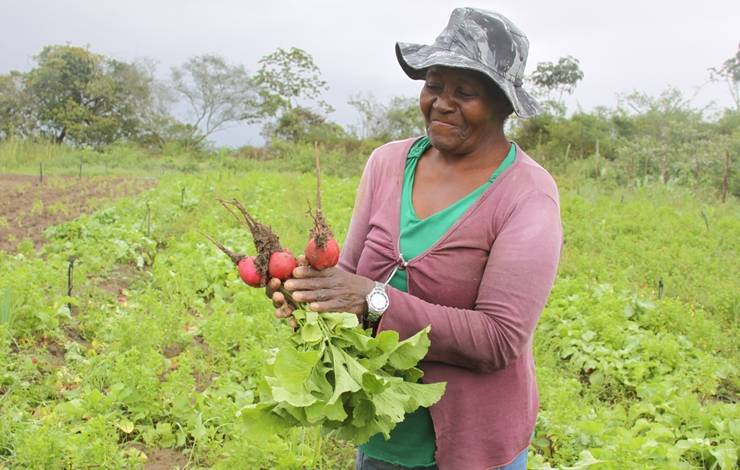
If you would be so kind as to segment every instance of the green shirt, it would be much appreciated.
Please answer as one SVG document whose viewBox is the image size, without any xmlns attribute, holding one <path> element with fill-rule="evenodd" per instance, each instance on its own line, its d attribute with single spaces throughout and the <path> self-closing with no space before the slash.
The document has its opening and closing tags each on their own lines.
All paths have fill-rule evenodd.
<svg viewBox="0 0 740 470">
<path fill-rule="evenodd" d="M 400 252 L 405 260 L 411 260 L 426 251 L 446 233 L 502 172 L 514 162 L 517 149 L 512 144 L 506 157 L 486 182 L 461 199 L 446 208 L 423 219 L 417 217 L 412 204 L 412 192 L 416 167 L 420 158 L 431 146 L 429 138 L 425 136 L 416 141 L 409 151 L 405 166 L 404 180 L 401 200 L 400 223 Z M 390 439 L 386 441 L 380 433 L 374 436 L 360 448 L 368 457 L 408 467 L 429 467 L 435 465 L 435 435 L 431 417 L 427 408 L 420 408 L 409 414 L 391 431 Z M 398 269 L 388 284 L 407 293 L 408 289 L 406 272 Z"/>
</svg>

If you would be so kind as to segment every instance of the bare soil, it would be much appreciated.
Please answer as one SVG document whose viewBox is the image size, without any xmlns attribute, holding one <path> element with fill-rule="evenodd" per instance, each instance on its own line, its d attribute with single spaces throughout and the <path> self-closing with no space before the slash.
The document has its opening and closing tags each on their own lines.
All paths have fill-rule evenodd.
<svg viewBox="0 0 740 470">
<path fill-rule="evenodd" d="M 144 453 L 147 457 L 147 461 L 144 465 L 144 470 L 183 470 L 189 467 L 189 460 L 187 456 L 179 450 L 167 448 L 149 448 L 138 442 L 133 442 L 128 445 Z"/>
<path fill-rule="evenodd" d="M 40 247 L 44 242 L 43 232 L 45 228 L 73 219 L 84 213 L 94 211 L 110 200 L 133 195 L 156 186 L 157 180 L 141 178 L 103 177 L 85 177 L 51 176 L 45 177 L 41 183 L 37 176 L 9 174 L 0 174 L 0 250 L 14 251 L 22 240 L 30 239 L 36 248 Z"/>
<path fill-rule="evenodd" d="M 148 459 L 144 467 L 145 470 L 171 470 L 176 469 L 180 470 L 185 469 L 189 461 L 187 456 L 177 450 L 169 449 L 155 449 L 148 452 L 146 452 Z"/>
</svg>

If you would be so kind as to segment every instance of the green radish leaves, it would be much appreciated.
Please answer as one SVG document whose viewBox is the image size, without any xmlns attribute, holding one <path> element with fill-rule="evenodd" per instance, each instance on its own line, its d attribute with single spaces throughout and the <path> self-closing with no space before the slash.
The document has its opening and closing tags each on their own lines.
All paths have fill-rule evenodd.
<svg viewBox="0 0 740 470">
<path fill-rule="evenodd" d="M 429 346 L 429 327 L 401 342 L 396 332 L 386 331 L 373 338 L 368 330 L 361 330 L 354 314 L 335 313 L 319 315 L 313 312 L 295 311 L 300 327 L 289 343 L 283 346 L 265 367 L 264 382 L 260 388 L 260 403 L 243 409 L 241 414 L 249 419 L 256 419 L 268 423 L 276 423 L 269 418 L 256 416 L 262 412 L 279 416 L 277 427 L 301 425 L 318 425 L 344 439 L 361 444 L 378 432 L 387 438 L 391 430 L 409 413 L 421 406 L 429 407 L 441 398 L 445 389 L 445 383 L 426 384 L 418 383 L 423 373 L 414 366 L 425 356 Z"/>
</svg>

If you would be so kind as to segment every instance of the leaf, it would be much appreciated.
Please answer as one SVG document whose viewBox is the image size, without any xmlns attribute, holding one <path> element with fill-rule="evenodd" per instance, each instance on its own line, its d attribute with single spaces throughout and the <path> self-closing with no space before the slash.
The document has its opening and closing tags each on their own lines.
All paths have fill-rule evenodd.
<svg viewBox="0 0 740 470">
<path fill-rule="evenodd" d="M 564 470 L 581 470 L 597 464 L 605 462 L 605 461 L 594 458 L 590 451 L 586 450 L 582 450 L 579 455 L 579 460 L 571 467 L 560 467 Z"/>
<path fill-rule="evenodd" d="M 116 424 L 116 425 L 120 430 L 126 434 L 130 434 L 134 429 L 134 423 L 126 419 L 120 419 Z"/>
<path fill-rule="evenodd" d="M 416 367 L 412 367 L 402 372 L 402 376 L 404 380 L 408 382 L 415 383 L 419 382 L 422 377 L 424 376 L 424 372 L 420 369 Z"/>
<path fill-rule="evenodd" d="M 320 327 L 316 321 L 317 314 L 314 312 L 306 312 L 306 321 L 301 327 L 298 333 L 299 333 L 301 339 L 304 343 L 311 344 L 317 343 L 323 339 L 323 335 Z"/>
<path fill-rule="evenodd" d="M 376 394 L 381 392 L 390 386 L 390 382 L 382 377 L 378 375 L 374 374 L 368 372 L 362 376 L 362 388 L 370 394 Z"/>
<path fill-rule="evenodd" d="M 354 329 L 349 329 L 342 332 L 341 337 L 336 339 L 340 339 L 348 345 L 358 351 L 368 351 L 373 337 L 368 336 L 365 331 L 358 328 L 352 328 Z M 336 340 L 333 338 L 331 339 L 337 344 Z"/>
<path fill-rule="evenodd" d="M 372 401 L 375 407 L 377 415 L 384 415 L 394 422 L 397 423 L 402 421 L 405 415 L 405 403 L 408 397 L 401 393 L 394 387 L 390 387 L 382 392 L 373 396 Z"/>
<path fill-rule="evenodd" d="M 429 384 L 413 383 L 402 381 L 395 385 L 398 390 L 408 396 L 406 411 L 408 413 L 412 412 L 419 407 L 429 407 L 441 399 L 446 389 L 446 383 L 442 382 Z"/>
<path fill-rule="evenodd" d="M 375 415 L 375 407 L 371 401 L 363 398 L 360 398 L 354 406 L 352 414 L 353 420 L 352 425 L 360 428 L 364 427 L 372 420 Z"/>
<path fill-rule="evenodd" d="M 309 378 L 313 374 L 313 370 L 322 354 L 321 350 L 298 351 L 294 347 L 286 345 L 276 355 L 274 364 L 267 366 L 265 380 L 269 387 L 269 394 L 271 399 L 277 402 L 283 402 L 296 407 L 303 407 L 311 405 L 317 401 L 317 397 L 311 394 Z"/>
<path fill-rule="evenodd" d="M 304 384 L 311 374 L 313 368 L 321 356 L 321 351 L 315 350 L 299 351 L 292 347 L 286 346 L 279 351 L 276 357 L 273 367 L 273 373 L 280 383 L 282 388 L 295 392 L 304 389 Z"/>
<path fill-rule="evenodd" d="M 738 457 L 737 454 L 737 448 L 733 445 L 729 443 L 723 443 L 723 444 L 710 448 L 711 455 L 714 456 L 721 469 L 726 470 L 738 468 L 736 466 Z"/>
<path fill-rule="evenodd" d="M 341 422 L 345 420 L 348 416 L 343 405 L 342 400 L 338 400 L 333 403 L 319 401 L 305 408 L 306 416 L 308 423 L 319 423 L 325 419 Z"/>
<path fill-rule="evenodd" d="M 318 398 L 312 395 L 305 385 L 301 385 L 301 388 L 297 390 L 289 390 L 280 386 L 280 382 L 275 380 L 273 377 L 267 377 L 266 379 L 270 386 L 272 400 L 279 403 L 286 404 L 296 407 L 306 407 L 318 401 Z"/>
<path fill-rule="evenodd" d="M 391 330 L 384 330 L 378 334 L 370 341 L 369 346 L 370 347 L 376 348 L 384 352 L 391 352 L 397 348 L 399 341 L 399 335 L 397 331 Z"/>
<path fill-rule="evenodd" d="M 357 316 L 353 314 L 347 313 L 322 313 L 321 318 L 325 323 L 329 329 L 334 330 L 338 327 L 345 328 L 354 328 L 358 326 L 359 322 Z"/>
<path fill-rule="evenodd" d="M 322 364 L 320 364 L 314 367 L 307 383 L 307 390 L 321 398 L 327 399 L 333 394 L 333 388 L 326 377 L 326 375 L 332 370 Z"/>
<path fill-rule="evenodd" d="M 333 360 L 334 384 L 334 391 L 327 404 L 332 404 L 338 400 L 343 393 L 350 392 L 354 392 L 360 390 L 362 387 L 350 374 L 346 367 L 342 352 L 335 345 L 330 345 Z"/>
<path fill-rule="evenodd" d="M 272 435 L 289 428 L 289 423 L 287 422 L 277 414 L 273 412 L 274 405 L 262 404 L 250 404 L 240 409 L 236 412 L 236 416 L 242 419 L 248 431 L 253 434 L 258 435 L 263 435 L 265 434 Z"/>
<path fill-rule="evenodd" d="M 369 370 L 353 357 L 343 351 L 338 349 L 339 353 L 343 355 L 343 360 L 347 366 L 347 369 L 351 377 L 358 383 L 362 385 L 362 389 L 371 394 L 379 393 L 387 387 L 387 380 L 374 373 Z"/>
<path fill-rule="evenodd" d="M 430 327 L 428 326 L 421 330 L 413 336 L 399 343 L 398 347 L 393 351 L 388 360 L 389 364 L 398 369 L 408 369 L 416 366 L 417 364 L 426 354 L 430 345 L 428 334 Z"/>
</svg>

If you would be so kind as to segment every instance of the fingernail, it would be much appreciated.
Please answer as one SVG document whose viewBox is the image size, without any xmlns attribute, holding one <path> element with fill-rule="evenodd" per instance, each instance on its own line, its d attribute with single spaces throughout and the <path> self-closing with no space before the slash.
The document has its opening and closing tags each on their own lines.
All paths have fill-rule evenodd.
<svg viewBox="0 0 740 470">
<path fill-rule="evenodd" d="M 313 311 L 315 311 L 319 308 L 319 304 L 317 303 L 312 303 L 309 305 L 309 309 Z"/>
</svg>

